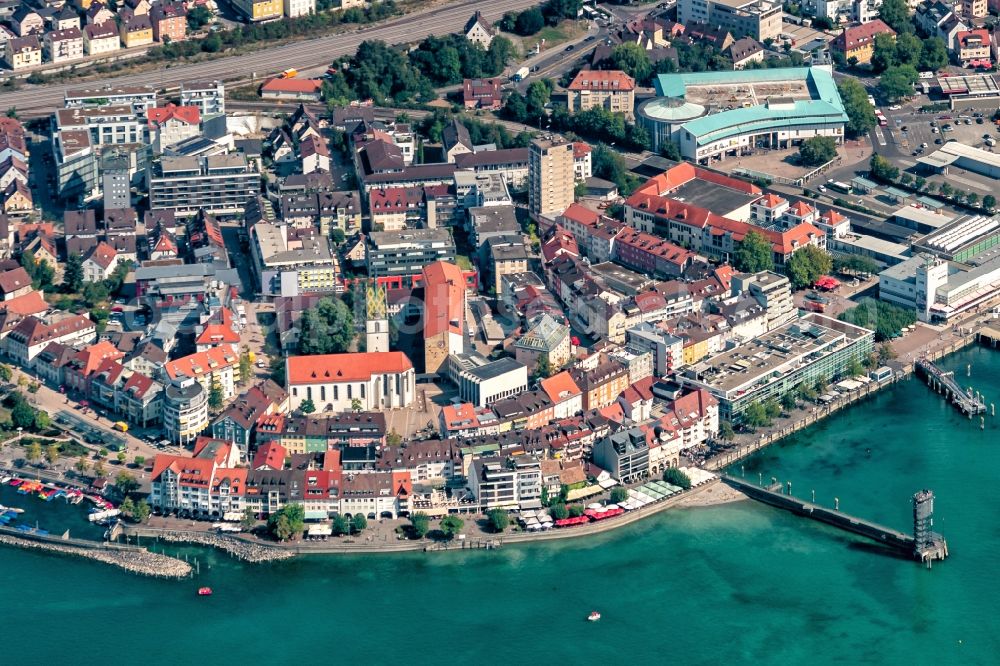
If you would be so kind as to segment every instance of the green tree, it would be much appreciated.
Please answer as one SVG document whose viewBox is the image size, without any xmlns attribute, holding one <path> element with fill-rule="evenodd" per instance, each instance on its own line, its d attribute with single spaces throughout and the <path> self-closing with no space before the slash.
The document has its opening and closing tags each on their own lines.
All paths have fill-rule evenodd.
<svg viewBox="0 0 1000 666">
<path fill-rule="evenodd" d="M 17 394 L 17 400 L 11 411 L 11 422 L 14 428 L 22 428 L 26 430 L 33 430 L 35 423 L 35 411 L 27 401 L 19 394 Z"/>
<path fill-rule="evenodd" d="M 895 31 L 898 33 L 906 33 L 913 32 L 913 26 L 910 20 L 910 14 L 907 0 L 883 0 L 879 13 L 880 18 Z"/>
<path fill-rule="evenodd" d="M 350 521 L 344 515 L 336 514 L 331 520 L 331 529 L 335 535 L 340 535 L 349 534 L 351 527 Z"/>
<path fill-rule="evenodd" d="M 948 63 L 948 51 L 945 43 L 940 37 L 932 37 L 922 41 L 922 48 L 919 65 L 922 70 L 935 72 L 945 67 Z"/>
<path fill-rule="evenodd" d="M 121 451 L 117 453 L 116 458 L 119 464 L 124 464 L 126 460 L 127 457 L 125 451 Z"/>
<path fill-rule="evenodd" d="M 316 307 L 303 312 L 299 322 L 299 333 L 298 352 L 303 355 L 339 353 L 349 351 L 356 334 L 353 314 L 344 301 L 334 297 L 327 297 L 320 300 Z"/>
<path fill-rule="evenodd" d="M 898 65 L 896 46 L 896 39 L 894 35 L 886 33 L 884 34 L 879 34 L 875 36 L 873 53 L 871 60 L 871 64 L 872 68 L 875 73 L 880 73 L 891 67 Z"/>
<path fill-rule="evenodd" d="M 988 194 L 983 197 L 982 202 L 983 208 L 991 212 L 995 209 L 996 205 L 996 200 L 995 196 L 991 194 Z"/>
<path fill-rule="evenodd" d="M 13 372 L 10 366 L 4 364 L 0 364 L 0 379 L 6 382 L 10 382 L 13 376 Z"/>
<path fill-rule="evenodd" d="M 464 525 L 464 521 L 456 515 L 446 515 L 440 522 L 440 529 L 447 539 L 451 539 L 456 534 L 461 531 Z"/>
<path fill-rule="evenodd" d="M 430 525 L 430 521 L 428 516 L 420 511 L 411 515 L 410 518 L 411 528 L 414 534 L 418 539 L 422 539 L 428 533 Z"/>
<path fill-rule="evenodd" d="M 146 460 L 145 456 L 138 455 L 133 458 L 133 464 L 137 467 L 142 467 Z"/>
<path fill-rule="evenodd" d="M 891 66 L 883 72 L 879 80 L 878 88 L 882 96 L 891 103 L 913 95 L 913 85 L 919 80 L 919 76 L 915 68 L 911 65 Z"/>
<path fill-rule="evenodd" d="M 573 504 L 568 506 L 568 512 L 570 517 L 579 517 L 585 514 L 585 507 L 580 504 Z"/>
<path fill-rule="evenodd" d="M 223 408 L 224 402 L 223 394 L 221 386 L 217 383 L 213 382 L 209 392 L 208 405 L 209 409 L 214 412 L 218 412 Z"/>
<path fill-rule="evenodd" d="M 359 533 L 366 529 L 368 525 L 367 521 L 366 516 L 360 513 L 355 513 L 352 518 L 351 523 L 353 530 Z"/>
<path fill-rule="evenodd" d="M 114 485 L 122 495 L 126 496 L 139 488 L 139 483 L 132 474 L 122 471 L 117 474 Z"/>
<path fill-rule="evenodd" d="M 402 443 L 402 436 L 394 430 L 393 430 L 388 433 L 386 437 L 386 441 L 389 446 L 396 447 L 400 446 Z"/>
<path fill-rule="evenodd" d="M 624 502 L 628 499 L 628 491 L 624 487 L 616 486 L 611 491 L 609 497 L 610 502 L 617 504 Z"/>
<path fill-rule="evenodd" d="M 888 159 L 877 154 L 873 154 L 870 161 L 870 175 L 877 180 L 885 182 L 891 182 L 896 180 L 899 175 L 899 169 L 892 164 Z"/>
<path fill-rule="evenodd" d="M 554 520 L 561 520 L 568 517 L 568 509 L 564 503 L 554 503 L 549 508 L 549 513 Z"/>
<path fill-rule="evenodd" d="M 735 437 L 735 432 L 732 425 L 729 421 L 720 421 L 718 436 L 724 441 L 732 441 Z"/>
<path fill-rule="evenodd" d="M 135 508 L 134 502 L 130 497 L 126 497 L 119 507 L 121 513 L 130 518 L 131 518 Z"/>
<path fill-rule="evenodd" d="M 839 315 L 839 319 L 860 326 L 874 330 L 876 342 L 880 342 L 897 337 L 902 328 L 913 324 L 916 320 L 915 312 L 911 309 L 905 309 L 883 301 L 879 301 L 872 298 L 863 298 L 856 306 L 849 309 Z"/>
<path fill-rule="evenodd" d="M 247 384 L 253 377 L 252 365 L 248 349 L 244 348 L 240 356 L 239 362 L 240 380 L 240 384 Z"/>
<path fill-rule="evenodd" d="M 25 458 L 31 463 L 38 462 L 42 457 L 42 447 L 37 441 L 33 441 L 25 448 Z"/>
<path fill-rule="evenodd" d="M 143 523 L 149 518 L 151 511 L 149 504 L 145 499 L 141 499 L 136 503 L 132 514 L 133 520 L 139 523 Z"/>
<path fill-rule="evenodd" d="M 856 78 L 844 78 L 838 84 L 838 88 L 848 119 L 846 126 L 847 133 L 854 137 L 864 135 L 874 127 L 876 123 L 873 106 L 867 100 L 868 95 L 866 89 Z"/>
<path fill-rule="evenodd" d="M 495 508 L 487 512 L 487 516 L 492 530 L 497 533 L 503 533 L 508 527 L 510 523 L 510 519 L 508 514 L 504 509 Z"/>
<path fill-rule="evenodd" d="M 85 456 L 81 456 L 75 464 L 76 471 L 82 474 L 86 473 L 89 468 L 89 464 Z"/>
<path fill-rule="evenodd" d="M 275 520 L 270 524 L 271 532 L 277 540 L 283 542 L 292 538 L 294 534 L 291 528 L 288 518 L 283 514 L 277 514 Z"/>
<path fill-rule="evenodd" d="M 979 200 L 979 196 L 976 192 L 971 192 L 966 195 L 965 199 L 968 206 L 973 207 L 977 207 Z"/>
<path fill-rule="evenodd" d="M 60 453 L 59 446 L 53 443 L 48 445 L 45 450 L 45 457 L 47 461 L 50 465 L 54 464 L 58 460 Z"/>
<path fill-rule="evenodd" d="M 82 288 L 82 294 L 84 302 L 89 308 L 107 302 L 109 295 L 109 291 L 106 285 L 101 282 L 86 282 Z"/>
<path fill-rule="evenodd" d="M 213 13 L 204 6 L 196 6 L 187 12 L 187 24 L 190 29 L 196 31 L 200 29 L 213 20 Z"/>
<path fill-rule="evenodd" d="M 316 409 L 315 405 L 312 399 L 306 397 L 300 404 L 299 410 L 304 414 L 308 415 L 314 413 Z"/>
<path fill-rule="evenodd" d="M 653 72 L 653 68 L 646 50 L 637 44 L 633 43 L 624 43 L 613 48 L 609 59 L 613 69 L 623 71 L 634 79 L 640 85 L 645 85 L 649 80 Z"/>
<path fill-rule="evenodd" d="M 540 31 L 545 26 L 545 19 L 540 9 L 536 7 L 532 7 L 518 14 L 514 26 L 514 32 L 519 35 L 524 36 L 532 35 Z"/>
<path fill-rule="evenodd" d="M 786 271 L 795 289 L 801 289 L 813 285 L 818 278 L 831 272 L 833 265 L 833 261 L 831 255 L 825 251 L 813 245 L 807 245 L 794 252 L 786 267 Z"/>
<path fill-rule="evenodd" d="M 753 273 L 761 271 L 774 269 L 773 252 L 770 242 L 759 231 L 750 231 L 739 243 L 733 258 L 735 266 L 739 271 Z"/>
<path fill-rule="evenodd" d="M 774 397 L 766 399 L 763 405 L 768 418 L 773 419 L 779 416 L 781 412 L 781 408 L 779 403 Z"/>
<path fill-rule="evenodd" d="M 877 356 L 879 363 L 883 365 L 888 362 L 896 358 L 896 353 L 889 342 L 882 342 L 877 349 Z"/>
<path fill-rule="evenodd" d="M 691 489 L 691 482 L 690 478 L 685 472 L 678 468 L 674 467 L 669 467 L 664 471 L 663 480 L 667 483 L 680 487 L 685 490 Z"/>
<path fill-rule="evenodd" d="M 790 391 L 782 395 L 781 400 L 781 405 L 784 410 L 789 411 L 797 407 L 797 401 L 795 393 Z"/>
<path fill-rule="evenodd" d="M 910 33 L 902 33 L 897 36 L 895 42 L 895 60 L 897 64 L 906 65 L 910 65 L 916 67 L 920 65 L 924 44 L 922 40 L 914 34 Z"/>
<path fill-rule="evenodd" d="M 809 166 L 818 166 L 826 163 L 834 159 L 837 155 L 837 148 L 836 141 L 833 137 L 821 136 L 816 136 L 806 140 L 800 145 L 799 152 L 800 157 L 803 163 Z"/>
<path fill-rule="evenodd" d="M 102 461 L 98 460 L 94 466 L 94 474 L 95 478 L 104 478 L 106 470 Z"/>
<path fill-rule="evenodd" d="M 79 293 L 83 285 L 83 277 L 82 257 L 78 252 L 73 252 L 68 255 L 64 271 L 62 284 L 64 291 L 71 293 Z"/>
<path fill-rule="evenodd" d="M 861 361 L 855 356 L 850 359 L 845 369 L 846 376 L 853 378 L 865 374 L 864 367 Z"/>
<path fill-rule="evenodd" d="M 257 520 L 252 508 L 248 507 L 244 509 L 244 510 L 240 520 L 240 526 L 245 531 L 250 531 L 255 527 Z"/>
<path fill-rule="evenodd" d="M 768 416 L 765 406 L 759 402 L 753 402 L 747 406 L 744 412 L 743 417 L 745 423 L 749 428 L 754 429 L 761 427 L 766 427 L 771 424 L 771 420 Z"/>
</svg>

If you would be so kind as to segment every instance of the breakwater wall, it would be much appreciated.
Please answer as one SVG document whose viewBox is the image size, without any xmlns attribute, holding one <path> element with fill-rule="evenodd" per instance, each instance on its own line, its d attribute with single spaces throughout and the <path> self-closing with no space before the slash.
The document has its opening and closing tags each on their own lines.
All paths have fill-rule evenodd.
<svg viewBox="0 0 1000 666">
<path fill-rule="evenodd" d="M 86 540 L 54 537 L 23 532 L 7 528 L 0 528 L 0 544 L 11 546 L 85 558 L 118 567 L 131 573 L 147 576 L 166 578 L 184 578 L 191 575 L 192 569 L 188 563 L 162 554 L 152 553 L 140 547 L 104 543 Z"/>
<path fill-rule="evenodd" d="M 723 477 L 724 482 L 741 491 L 753 499 L 867 538 L 911 556 L 915 547 L 914 537 L 897 530 L 824 506 L 765 488 L 735 477 L 727 475 Z"/>
<path fill-rule="evenodd" d="M 288 559 L 294 556 L 295 552 L 277 546 L 255 543 L 243 537 L 221 535 L 205 532 L 169 530 L 130 526 L 125 528 L 124 533 L 137 539 L 145 538 L 167 543 L 187 543 L 215 548 L 229 554 L 235 558 L 250 563 L 260 563 Z"/>
</svg>

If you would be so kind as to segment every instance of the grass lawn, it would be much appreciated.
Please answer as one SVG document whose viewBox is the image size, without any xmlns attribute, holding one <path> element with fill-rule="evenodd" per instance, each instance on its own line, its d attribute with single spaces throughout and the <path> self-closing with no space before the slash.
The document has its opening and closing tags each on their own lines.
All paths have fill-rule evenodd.
<svg viewBox="0 0 1000 666">
<path fill-rule="evenodd" d="M 565 19 L 555 26 L 545 26 L 537 34 L 524 37 L 504 33 L 515 45 L 519 44 L 521 53 L 527 56 L 531 53 L 537 44 L 541 44 L 542 51 L 548 50 L 555 46 L 582 36 L 586 31 L 586 22 L 569 19 Z"/>
</svg>

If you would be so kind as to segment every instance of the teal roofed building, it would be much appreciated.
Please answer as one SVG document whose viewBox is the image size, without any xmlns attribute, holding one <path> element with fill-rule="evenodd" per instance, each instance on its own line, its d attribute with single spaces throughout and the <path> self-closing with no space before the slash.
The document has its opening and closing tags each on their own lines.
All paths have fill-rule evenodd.
<svg viewBox="0 0 1000 666">
<path fill-rule="evenodd" d="M 658 75 L 654 85 L 658 96 L 639 106 L 639 120 L 650 133 L 656 151 L 667 141 L 677 143 L 683 157 L 702 165 L 763 150 L 793 148 L 812 136 L 830 136 L 842 143 L 847 116 L 830 67 L 803 67 L 751 70 L 702 72 Z"/>
</svg>

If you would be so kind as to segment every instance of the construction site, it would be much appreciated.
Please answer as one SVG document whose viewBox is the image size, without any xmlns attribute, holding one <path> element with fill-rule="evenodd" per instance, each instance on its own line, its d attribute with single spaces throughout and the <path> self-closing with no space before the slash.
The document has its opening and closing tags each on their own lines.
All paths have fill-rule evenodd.
<svg viewBox="0 0 1000 666">
<path fill-rule="evenodd" d="M 742 82 L 730 84 L 713 83 L 704 85 L 688 84 L 685 97 L 687 101 L 715 110 L 725 110 L 762 105 L 769 100 L 779 100 L 795 101 L 812 99 L 807 80 L 793 80 L 784 81 Z"/>
</svg>

